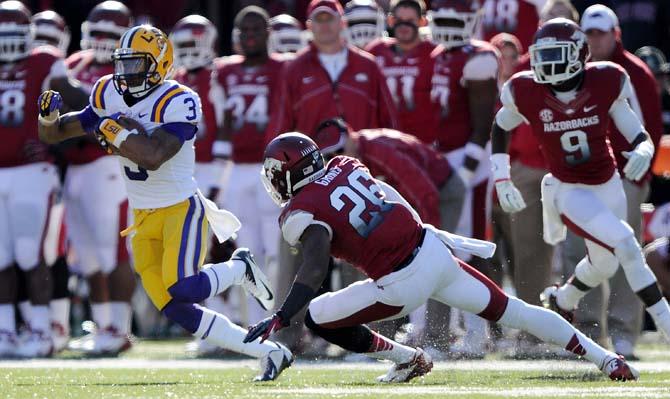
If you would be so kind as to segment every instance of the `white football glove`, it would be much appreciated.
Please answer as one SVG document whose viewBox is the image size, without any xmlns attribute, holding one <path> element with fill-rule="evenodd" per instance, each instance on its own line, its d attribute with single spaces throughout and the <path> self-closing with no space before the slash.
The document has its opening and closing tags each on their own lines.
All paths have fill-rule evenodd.
<svg viewBox="0 0 670 399">
<path fill-rule="evenodd" d="M 629 151 L 622 151 L 621 154 L 628 159 L 623 171 L 626 178 L 633 181 L 639 181 L 646 173 L 650 165 L 650 163 L 654 153 L 654 146 L 648 141 L 644 141 L 636 146 L 635 150 Z"/>
<path fill-rule="evenodd" d="M 519 190 L 516 188 L 511 180 L 508 179 L 496 181 L 495 186 L 498 199 L 503 211 L 510 213 L 516 213 L 526 208 L 526 204 Z"/>
</svg>

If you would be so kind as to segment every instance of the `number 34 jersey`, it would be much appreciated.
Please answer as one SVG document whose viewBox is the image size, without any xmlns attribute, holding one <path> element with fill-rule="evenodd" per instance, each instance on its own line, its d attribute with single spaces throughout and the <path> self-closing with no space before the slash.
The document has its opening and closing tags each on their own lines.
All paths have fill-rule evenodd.
<svg viewBox="0 0 670 399">
<path fill-rule="evenodd" d="M 304 187 L 284 208 L 279 220 L 283 236 L 290 245 L 295 245 L 306 228 L 312 224 L 322 225 L 327 229 L 331 237 L 331 254 L 348 262 L 360 269 L 369 277 L 375 280 L 389 273 L 412 253 L 419 243 L 422 227 L 413 217 L 409 210 L 401 204 L 385 200 L 385 195 L 362 163 L 356 159 L 343 156 L 334 157 L 328 164 L 325 175 Z"/>
<path fill-rule="evenodd" d="M 171 80 L 164 81 L 147 96 L 132 106 L 128 106 L 121 95 L 117 92 L 112 81 L 112 75 L 106 75 L 98 80 L 93 87 L 90 97 L 90 105 L 100 117 L 121 113 L 139 122 L 150 136 L 159 126 L 170 123 L 188 123 L 197 126 L 202 116 L 200 97 L 189 88 Z M 193 177 L 195 165 L 194 136 L 186 138 L 178 152 L 154 171 L 148 171 L 126 158 L 118 156 L 126 184 L 130 206 L 135 209 L 146 209 L 166 207 L 185 200 L 193 195 L 197 189 L 197 185 Z"/>
<path fill-rule="evenodd" d="M 532 71 L 517 72 L 503 87 L 501 101 L 506 109 L 517 112 L 531 125 L 533 133 L 539 141 L 543 155 L 552 174 L 562 182 L 595 185 L 604 183 L 611 178 L 616 168 L 616 164 L 608 138 L 610 121 L 609 111 L 614 101 L 628 93 L 629 79 L 625 71 L 618 65 L 608 62 L 586 63 L 583 75 L 583 81 L 574 98 L 567 103 L 560 101 L 548 85 L 534 82 Z"/>
</svg>

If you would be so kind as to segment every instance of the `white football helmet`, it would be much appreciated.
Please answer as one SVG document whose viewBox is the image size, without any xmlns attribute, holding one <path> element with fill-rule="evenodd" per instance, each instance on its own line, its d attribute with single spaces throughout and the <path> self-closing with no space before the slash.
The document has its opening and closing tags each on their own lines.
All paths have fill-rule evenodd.
<svg viewBox="0 0 670 399">
<path fill-rule="evenodd" d="M 477 22 L 478 13 L 470 0 L 438 0 L 432 2 L 431 9 L 427 13 L 427 17 L 429 24 L 431 37 L 434 42 L 448 49 L 461 46 L 468 44 L 474 34 Z"/>
<path fill-rule="evenodd" d="M 345 32 L 348 41 L 357 47 L 361 49 L 374 40 L 386 36 L 385 23 L 385 19 L 383 13 L 374 0 L 351 0 L 345 6 L 343 19 L 348 23 Z"/>
<path fill-rule="evenodd" d="M 184 66 L 188 71 L 209 65 L 216 56 L 216 52 L 215 48 L 218 35 L 217 31 L 212 22 L 203 16 L 199 15 L 190 15 L 183 18 L 176 23 L 170 35 L 170 39 L 173 43 L 175 54 L 175 62 L 176 66 Z"/>
<path fill-rule="evenodd" d="M 274 17 L 269 20 L 270 32 L 268 43 L 268 48 L 271 53 L 296 53 L 307 45 L 307 39 L 305 33 L 301 28 L 299 21 L 295 18 L 287 14 L 281 14 Z"/>
<path fill-rule="evenodd" d="M 33 42 L 34 47 L 45 45 L 51 45 L 57 47 L 63 54 L 67 54 L 67 51 L 71 38 L 69 29 L 64 20 L 59 14 L 51 10 L 47 10 L 36 14 L 30 19 L 34 27 L 34 32 L 35 36 Z"/>
<path fill-rule="evenodd" d="M 111 62 L 112 54 L 117 47 L 121 36 L 132 26 L 132 19 L 130 11 L 125 5 L 117 1 L 109 0 L 101 3 L 95 6 L 88 15 L 87 20 L 83 22 L 81 27 L 82 37 L 80 45 L 83 50 L 93 50 L 95 60 L 102 64 Z"/>
</svg>

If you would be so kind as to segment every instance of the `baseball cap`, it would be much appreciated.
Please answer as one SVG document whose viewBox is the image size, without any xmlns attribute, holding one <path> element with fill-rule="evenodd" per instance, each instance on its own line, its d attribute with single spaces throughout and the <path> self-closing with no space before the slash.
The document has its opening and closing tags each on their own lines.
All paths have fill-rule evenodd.
<svg viewBox="0 0 670 399">
<path fill-rule="evenodd" d="M 312 19 L 318 12 L 326 12 L 334 16 L 343 16 L 343 9 L 340 3 L 336 0 L 312 0 L 309 4 L 307 10 L 307 18 Z"/>
<path fill-rule="evenodd" d="M 615 13 L 609 8 L 601 4 L 596 4 L 587 8 L 582 15 L 581 24 L 581 29 L 585 32 L 591 29 L 596 29 L 605 32 L 609 32 L 614 28 L 619 26 L 619 22 Z"/>
</svg>

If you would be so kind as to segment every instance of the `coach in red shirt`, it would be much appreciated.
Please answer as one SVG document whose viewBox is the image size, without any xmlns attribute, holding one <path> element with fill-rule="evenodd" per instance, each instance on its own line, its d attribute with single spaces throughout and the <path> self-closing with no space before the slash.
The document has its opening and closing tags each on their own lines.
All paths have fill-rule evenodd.
<svg viewBox="0 0 670 399">
<path fill-rule="evenodd" d="M 342 19 L 343 11 L 341 5 L 336 0 L 312 0 L 308 7 L 307 28 L 313 33 L 313 40 L 309 47 L 298 53 L 296 59 L 286 65 L 283 72 L 282 83 L 279 93 L 278 107 L 272 112 L 270 124 L 267 130 L 268 141 L 277 135 L 289 131 L 298 131 L 308 135 L 313 135 L 317 126 L 323 121 L 335 117 L 341 117 L 355 130 L 367 128 L 397 127 L 396 110 L 383 75 L 372 56 L 368 53 L 346 44 L 340 35 L 346 24 Z"/>
</svg>

